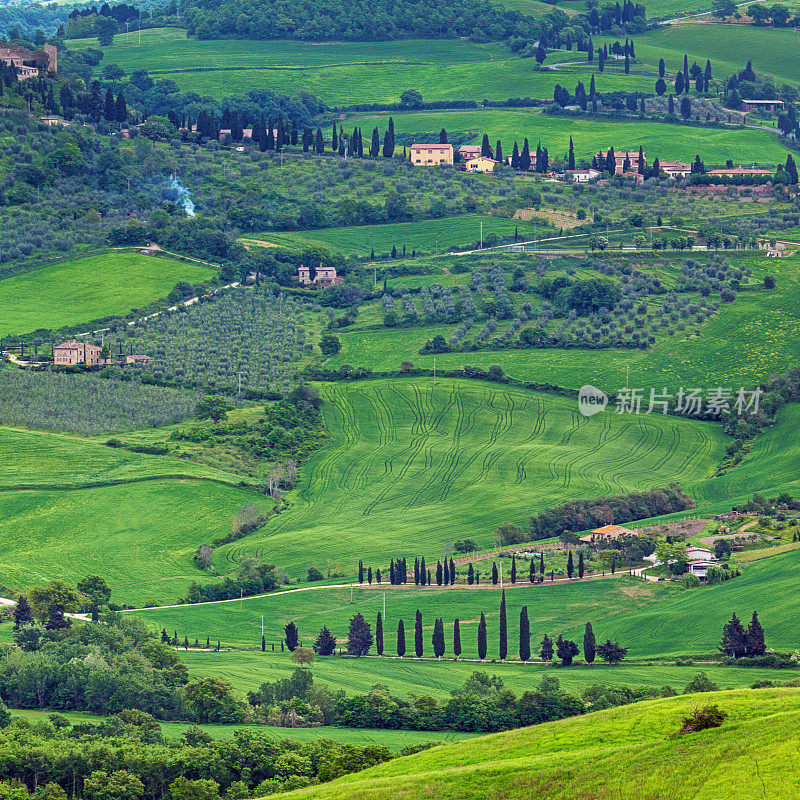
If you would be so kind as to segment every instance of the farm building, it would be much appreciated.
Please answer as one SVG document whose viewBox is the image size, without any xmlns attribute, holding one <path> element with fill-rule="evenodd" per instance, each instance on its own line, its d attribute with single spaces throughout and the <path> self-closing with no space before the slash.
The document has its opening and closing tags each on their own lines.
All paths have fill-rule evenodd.
<svg viewBox="0 0 800 800">
<path fill-rule="evenodd" d="M 57 72 L 57 47 L 46 43 L 41 50 L 31 51 L 23 47 L 8 44 L 0 43 L 0 61 L 15 68 L 19 81 L 38 76 L 41 71 Z"/>
<path fill-rule="evenodd" d="M 322 264 L 315 270 L 315 277 L 311 280 L 310 268 L 302 265 L 298 268 L 298 281 L 302 284 L 308 286 L 313 283 L 321 287 L 325 287 L 337 285 L 343 283 L 343 278 L 339 277 L 334 267 L 323 267 Z"/>
<path fill-rule="evenodd" d="M 569 180 L 574 183 L 587 183 L 601 174 L 598 170 L 593 169 L 589 169 L 569 170 L 565 173 Z"/>
<path fill-rule="evenodd" d="M 614 152 L 615 162 L 615 174 L 623 173 L 628 170 L 636 170 L 638 167 L 639 153 L 638 151 L 626 151 Z M 595 162 L 601 165 L 605 165 L 606 154 L 601 152 L 595 153 Z M 643 150 L 644 164 L 647 165 L 646 155 Z M 628 165 L 626 171 L 626 161 Z"/>
<path fill-rule="evenodd" d="M 454 162 L 454 152 L 452 144 L 418 144 L 411 144 L 410 153 L 410 159 L 411 163 L 419 165 L 452 165 Z"/>
<path fill-rule="evenodd" d="M 493 159 L 482 156 L 478 156 L 467 160 L 465 165 L 468 172 L 477 172 L 484 173 L 493 172 L 496 167 L 499 163 Z"/>
<path fill-rule="evenodd" d="M 68 365 L 73 366 L 82 363 L 90 366 L 103 363 L 100 357 L 101 347 L 84 341 L 82 342 L 73 339 L 63 343 L 54 347 L 54 363 L 57 365 Z"/>
<path fill-rule="evenodd" d="M 772 177 L 774 173 L 772 170 L 752 168 L 734 167 L 732 168 L 724 168 L 709 170 L 705 174 L 729 177 L 749 176 L 758 177 Z"/>
<path fill-rule="evenodd" d="M 687 561 L 688 572 L 703 580 L 705 579 L 709 568 L 717 566 L 715 562 L 703 559 L 699 559 L 695 560 Z"/>
<path fill-rule="evenodd" d="M 780 100 L 748 100 L 742 99 L 740 107 L 741 110 L 747 112 L 757 111 L 761 110 L 769 112 L 782 111 L 784 104 L 784 102 Z"/>
<path fill-rule="evenodd" d="M 710 549 L 693 546 L 688 546 L 686 552 L 689 560 L 704 560 L 713 561 L 714 557 L 713 553 Z"/>
<path fill-rule="evenodd" d="M 691 166 L 677 161 L 675 162 L 660 162 L 660 169 L 664 171 L 670 178 L 677 178 L 686 177 L 691 174 Z"/>
<path fill-rule="evenodd" d="M 481 145 L 472 145 L 466 144 L 459 147 L 459 154 L 462 160 L 466 162 L 471 159 L 476 158 L 482 155 L 482 149 Z"/>
<path fill-rule="evenodd" d="M 621 526 L 610 524 L 598 528 L 593 530 L 588 534 L 580 538 L 580 541 L 586 543 L 593 543 L 601 541 L 615 540 L 624 536 L 631 535 L 635 536 L 636 532 L 630 529 Z"/>
</svg>

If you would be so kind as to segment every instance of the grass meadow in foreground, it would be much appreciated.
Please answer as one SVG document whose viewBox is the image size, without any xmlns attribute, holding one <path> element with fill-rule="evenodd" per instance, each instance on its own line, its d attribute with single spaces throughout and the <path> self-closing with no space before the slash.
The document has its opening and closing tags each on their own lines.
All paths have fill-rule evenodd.
<svg viewBox="0 0 800 800">
<path fill-rule="evenodd" d="M 506 582 L 509 658 L 517 658 L 520 608 L 527 606 L 534 653 L 545 632 L 552 637 L 560 633 L 581 643 L 585 622 L 591 622 L 599 641 L 608 637 L 630 648 L 629 656 L 634 659 L 716 653 L 723 625 L 734 612 L 747 621 L 754 610 L 759 613 L 770 647 L 791 651 L 800 637 L 800 626 L 794 610 L 794 587 L 800 568 L 800 551 L 792 551 L 754 562 L 737 578 L 720 584 L 687 591 L 674 584 L 641 581 L 625 574 L 603 579 L 532 585 L 520 579 L 515 587 Z M 260 648 L 262 617 L 267 641 L 279 646 L 285 623 L 296 622 L 304 645 L 311 646 L 323 624 L 342 642 L 346 642 L 349 619 L 359 611 L 374 626 L 377 612 L 383 612 L 385 599 L 384 645 L 386 654 L 396 654 L 397 621 L 404 620 L 408 653 L 413 653 L 414 618 L 417 608 L 422 612 L 426 655 L 432 655 L 431 638 L 435 617 L 441 617 L 445 624 L 446 655 L 452 657 L 452 628 L 454 617 L 460 620 L 462 657 L 477 659 L 477 630 L 481 612 L 486 614 L 488 630 L 488 658 L 497 658 L 500 593 L 497 588 L 381 588 L 374 586 L 351 590 L 345 587 L 274 595 L 231 602 L 135 612 L 155 630 L 165 629 L 182 641 L 184 636 L 242 647 Z M 416 662 L 410 658 L 398 663 L 397 669 L 415 668 Z M 318 660 L 336 665 L 339 658 Z M 346 660 L 344 669 L 356 662 Z"/>
<path fill-rule="evenodd" d="M 568 800 L 578 797 L 612 797 L 627 800 L 670 797 L 700 800 L 748 800 L 759 793 L 777 800 L 793 800 L 800 790 L 800 761 L 797 750 L 797 730 L 800 723 L 800 690 L 788 688 L 711 693 L 650 701 L 471 740 L 392 761 L 320 786 L 288 794 L 289 798 L 380 800 L 390 794 L 412 800 L 434 796 L 439 800 L 459 800 L 464 797 L 549 798 Z M 705 704 L 716 704 L 728 714 L 721 727 L 682 736 L 678 735 L 684 717 Z"/>
<path fill-rule="evenodd" d="M 172 259 L 143 255 L 128 251 L 114 251 L 58 263 L 0 281 L 0 307 L 3 311 L 0 321 L 0 335 L 29 333 L 40 328 L 56 329 L 107 316 L 128 313 L 131 309 L 166 296 L 178 281 L 199 282 L 211 279 L 215 273 L 209 268 Z"/>
</svg>

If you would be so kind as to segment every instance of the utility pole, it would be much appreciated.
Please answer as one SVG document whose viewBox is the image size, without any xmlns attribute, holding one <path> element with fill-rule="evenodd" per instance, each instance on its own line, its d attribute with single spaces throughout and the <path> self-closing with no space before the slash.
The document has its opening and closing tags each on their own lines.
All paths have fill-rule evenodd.
<svg viewBox="0 0 800 800">
<path fill-rule="evenodd" d="M 261 626 L 262 640 L 264 636 L 264 617 L 262 613 L 261 618 Z"/>
</svg>

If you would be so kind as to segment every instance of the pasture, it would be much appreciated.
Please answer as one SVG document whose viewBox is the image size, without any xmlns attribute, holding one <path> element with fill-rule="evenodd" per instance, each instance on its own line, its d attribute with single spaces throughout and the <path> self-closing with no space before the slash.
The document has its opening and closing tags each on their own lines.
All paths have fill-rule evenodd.
<svg viewBox="0 0 800 800">
<path fill-rule="evenodd" d="M 566 800 L 582 796 L 612 797 L 628 800 L 650 797 L 747 800 L 767 786 L 768 796 L 777 800 L 793 800 L 800 789 L 797 769 L 797 727 L 800 722 L 800 689 L 782 688 L 692 695 L 645 702 L 463 742 L 398 759 L 324 785 L 288 794 L 287 798 L 378 800 L 390 794 L 413 800 L 434 796 L 447 800 L 466 797 L 547 798 Z M 683 719 L 701 704 L 717 704 L 728 715 L 721 727 L 678 737 Z"/>
<path fill-rule="evenodd" d="M 413 222 L 331 228 L 308 231 L 254 234 L 241 237 L 244 244 L 272 244 L 292 250 L 303 250 L 310 247 L 326 249 L 346 255 L 353 255 L 368 258 L 373 250 L 378 256 L 390 253 L 394 245 L 400 253 L 404 245 L 409 256 L 413 250 L 433 254 L 445 252 L 453 248 L 479 247 L 482 223 L 484 239 L 492 234 L 502 237 L 513 236 L 516 230 L 522 241 L 553 234 L 544 218 L 536 225 L 531 222 L 487 215 L 467 214 L 461 216 Z"/>
<path fill-rule="evenodd" d="M 687 591 L 673 584 L 644 582 L 624 574 L 612 577 L 530 585 L 521 578 L 515 585 L 505 582 L 509 638 L 509 658 L 517 659 L 520 608 L 527 605 L 534 653 L 545 632 L 553 638 L 561 634 L 581 644 L 585 622 L 591 622 L 598 640 L 613 639 L 630 648 L 630 659 L 715 654 L 723 626 L 734 610 L 745 621 L 757 609 L 771 648 L 791 650 L 800 635 L 800 625 L 794 612 L 793 589 L 800 567 L 800 551 L 792 551 L 754 562 L 739 577 L 717 585 Z M 324 624 L 341 642 L 346 642 L 348 621 L 358 611 L 374 626 L 377 612 L 383 610 L 384 592 L 387 596 L 384 629 L 385 654 L 395 656 L 397 621 L 405 621 L 408 657 L 403 662 L 386 658 L 388 675 L 406 674 L 399 663 L 417 665 L 413 657 L 413 629 L 416 609 L 422 612 L 426 656 L 432 656 L 431 638 L 435 616 L 444 619 L 447 657 L 452 657 L 452 627 L 454 618 L 459 617 L 464 659 L 477 659 L 477 629 L 481 612 L 486 614 L 488 633 L 488 659 L 497 658 L 500 592 L 483 573 L 480 587 L 432 588 L 359 587 L 352 591 L 348 588 L 310 590 L 221 603 L 136 612 L 154 628 L 205 641 L 206 636 L 229 645 L 254 648 L 260 647 L 262 614 L 268 643 L 280 641 L 285 623 L 296 622 L 303 644 L 310 647 Z M 353 660 L 319 658 L 320 665 L 331 663 L 331 673 L 348 674 Z M 367 673 L 382 668 L 367 665 Z"/>
<path fill-rule="evenodd" d="M 178 281 L 194 283 L 208 280 L 215 276 L 214 271 L 199 264 L 138 254 L 130 251 L 112 251 L 107 253 L 57 263 L 16 276 L 0 280 L 0 308 L 4 309 L 0 323 L 0 335 L 28 333 L 41 328 L 56 329 L 112 315 L 125 315 L 133 308 L 166 296 Z"/>
<path fill-rule="evenodd" d="M 256 90 L 269 90 L 293 95 L 299 91 L 309 91 L 334 107 L 360 103 L 396 103 L 405 89 L 414 88 L 421 92 L 425 100 L 504 100 L 510 97 L 551 97 L 556 84 L 565 80 L 557 70 L 534 71 L 535 60 L 519 58 L 500 42 L 480 43 L 457 40 L 407 40 L 376 42 L 317 42 L 187 39 L 182 29 L 152 29 L 142 31 L 140 46 L 137 35 L 115 37 L 114 44 L 104 49 L 104 64 L 117 64 L 130 74 L 137 69 L 147 69 L 151 75 L 175 81 L 181 90 L 219 98 Z M 598 77 L 598 91 L 624 87 L 644 91 L 652 82 L 647 76 L 621 75 L 606 80 Z M 97 38 L 69 40 L 68 46 L 72 51 L 98 47 Z M 581 62 L 581 54 L 557 51 L 550 56 L 552 62 Z M 584 67 L 583 71 L 568 76 L 573 83 L 580 79 L 588 86 L 592 70 Z"/>
<path fill-rule="evenodd" d="M 235 568 L 240 554 L 248 553 L 285 568 L 294 578 L 304 575 L 309 565 L 351 573 L 356 558 L 387 567 L 389 557 L 423 555 L 434 558 L 447 543 L 468 535 L 482 545 L 490 544 L 494 528 L 504 520 L 524 523 L 530 512 L 554 505 L 567 497 L 588 497 L 660 486 L 677 477 L 687 490 L 711 478 L 726 441 L 718 426 L 686 420 L 653 416 L 631 419 L 608 413 L 590 421 L 580 416 L 574 400 L 477 382 L 424 378 L 325 384 L 318 386 L 326 402 L 322 408 L 331 444 L 313 454 L 301 470 L 300 485 L 290 497 L 292 506 L 257 533 L 215 550 L 215 566 L 222 574 Z M 313 540 L 313 553 L 303 546 Z"/>
<path fill-rule="evenodd" d="M 737 163 L 755 163 L 774 164 L 785 161 L 787 151 L 774 133 L 765 130 L 693 127 L 648 121 L 618 121 L 548 116 L 532 109 L 476 109 L 464 111 L 392 112 L 396 134 L 414 135 L 446 129 L 451 138 L 456 134 L 472 133 L 469 142 L 480 143 L 483 133 L 488 134 L 491 143 L 501 139 L 504 152 L 510 153 L 515 140 L 522 147 L 523 139 L 527 137 L 533 151 L 539 141 L 548 149 L 551 157 L 565 158 L 572 135 L 576 159 L 590 161 L 597 151 L 607 151 L 611 145 L 617 150 L 637 150 L 641 144 L 647 154 L 649 164 L 656 155 L 662 160 L 680 160 L 689 163 L 698 153 L 706 164 L 723 166 L 728 158 Z M 376 126 L 382 131 L 387 126 L 389 114 L 381 111 L 349 115 L 346 125 L 358 124 L 366 131 Z M 573 90 L 579 76 L 571 76 L 567 87 Z"/>
</svg>

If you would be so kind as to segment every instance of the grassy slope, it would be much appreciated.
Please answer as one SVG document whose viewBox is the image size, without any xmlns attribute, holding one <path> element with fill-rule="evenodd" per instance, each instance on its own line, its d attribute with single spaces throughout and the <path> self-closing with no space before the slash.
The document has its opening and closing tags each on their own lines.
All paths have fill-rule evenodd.
<svg viewBox="0 0 800 800">
<path fill-rule="evenodd" d="M 288 798 L 347 798 L 365 800 L 393 795 L 409 800 L 434 796 L 441 800 L 494 797 L 511 798 L 636 798 L 690 798 L 694 800 L 747 799 L 758 796 L 790 800 L 800 791 L 798 740 L 800 717 L 800 689 L 746 690 L 652 701 L 469 741 L 399 759 L 329 784 L 289 794 Z M 702 703 L 716 703 L 729 714 L 722 728 L 676 737 L 683 716 Z"/>
<path fill-rule="evenodd" d="M 704 327 L 699 337 L 687 339 L 680 335 L 661 340 L 651 349 L 645 351 L 627 350 L 510 350 L 441 354 L 436 357 L 438 369 L 457 369 L 466 364 L 485 367 L 497 363 L 510 375 L 525 380 L 553 383 L 577 389 L 588 382 L 610 391 L 625 385 L 626 367 L 630 367 L 630 385 L 635 387 L 726 386 L 751 385 L 796 365 L 800 359 L 800 262 L 795 258 L 777 259 L 749 256 L 740 260 L 753 268 L 756 283 L 766 274 L 776 275 L 778 283 L 776 290 L 740 293 L 735 303 L 726 307 Z M 403 359 L 409 359 L 419 366 L 432 368 L 433 356 L 421 356 L 418 351 L 431 336 L 442 331 L 415 327 L 399 329 L 358 330 L 340 333 L 342 352 L 326 363 L 336 368 L 343 363 L 369 366 L 374 369 L 397 370 Z M 447 326 L 444 333 L 450 333 L 455 326 Z"/>
<path fill-rule="evenodd" d="M 99 442 L 66 435 L 0 428 L 0 449 L 4 467 L 0 481 L 0 566 L 3 584 L 14 589 L 55 577 L 73 582 L 89 572 L 103 574 L 114 587 L 119 602 L 143 602 L 175 598 L 192 579 L 199 576 L 190 559 L 198 544 L 229 533 L 231 515 L 255 497 L 251 492 L 233 487 L 240 479 L 235 475 L 191 462 L 109 448 Z"/>
<path fill-rule="evenodd" d="M 436 553 L 446 543 L 468 534 L 488 545 L 493 528 L 506 518 L 522 522 L 529 512 L 560 502 L 566 496 L 581 497 L 661 485 L 677 476 L 688 489 L 710 478 L 725 443 L 719 429 L 709 424 L 653 417 L 634 420 L 607 414 L 594 424 L 577 415 L 574 401 L 478 383 L 442 379 L 434 389 L 430 379 L 400 379 L 349 384 L 326 384 L 319 386 L 327 402 L 324 409 L 331 445 L 313 455 L 303 470 L 293 508 L 253 535 L 216 551 L 215 561 L 222 572 L 231 569 L 242 552 L 253 553 L 298 575 L 314 562 L 323 570 L 333 566 L 349 571 L 357 557 L 385 564 L 392 556 Z M 301 547 L 308 541 L 316 542 L 312 553 Z"/>
<path fill-rule="evenodd" d="M 503 43 L 479 43 L 457 40 L 405 40 L 389 42 L 306 43 L 293 41 L 188 40 L 180 29 L 155 29 L 143 31 L 141 47 L 132 34 L 130 44 L 121 35 L 105 50 L 104 63 L 117 63 L 129 73 L 140 67 L 175 81 L 181 89 L 219 98 L 258 89 L 294 94 L 301 89 L 313 93 L 333 106 L 357 103 L 395 103 L 409 86 L 418 89 L 428 101 L 462 99 L 477 100 L 527 96 L 551 96 L 556 83 L 564 83 L 564 76 L 552 70 L 533 72 L 534 60 L 516 57 Z M 651 79 L 631 74 L 613 80 L 631 90 L 647 90 Z M 97 48 L 97 39 L 69 40 L 69 49 Z M 576 54 L 551 54 L 551 61 L 581 60 Z M 583 80 L 588 87 L 591 70 L 569 75 L 571 81 Z M 213 71 L 191 71 L 202 67 Z"/>
<path fill-rule="evenodd" d="M 502 236 L 513 236 L 515 229 L 523 239 L 534 239 L 534 224 L 523 221 L 485 215 L 467 214 L 459 217 L 403 223 L 334 228 L 300 232 L 252 234 L 242 237 L 246 239 L 265 240 L 270 243 L 291 248 L 324 247 L 348 255 L 369 256 L 373 248 L 377 254 L 390 253 L 394 244 L 400 252 L 405 244 L 409 256 L 412 249 L 433 253 L 446 251 L 455 245 L 465 247 L 479 241 L 482 221 L 484 238 L 492 233 Z M 541 222 L 537 227 L 539 238 L 549 233 Z M 549 228 L 550 236 L 556 232 Z"/>
<path fill-rule="evenodd" d="M 792 649 L 800 636 L 800 626 L 794 610 L 792 588 L 800 571 L 800 550 L 753 562 L 738 579 L 689 592 L 667 583 L 642 582 L 624 575 L 611 579 L 529 586 L 526 582 L 507 589 L 510 657 L 517 652 L 519 611 L 523 605 L 528 607 L 533 642 L 538 643 L 546 632 L 551 636 L 563 633 L 580 642 L 585 622 L 591 621 L 598 639 L 615 638 L 630 647 L 631 658 L 714 653 L 724 624 L 733 610 L 745 620 L 757 609 L 772 647 Z M 308 644 L 325 624 L 341 641 L 346 639 L 349 618 L 359 610 L 371 621 L 383 607 L 383 590 L 374 587 L 354 590 L 351 604 L 349 588 L 322 590 L 259 598 L 239 602 L 137 612 L 154 627 L 205 640 L 205 636 L 231 644 L 253 647 L 260 645 L 261 615 L 270 641 L 279 642 L 283 625 L 294 619 Z M 405 620 L 409 650 L 413 648 L 413 621 L 416 608 L 423 613 L 427 651 L 436 615 L 446 623 L 446 654 L 452 655 L 452 620 L 459 617 L 464 658 L 477 658 L 477 628 L 481 611 L 487 613 L 489 657 L 496 657 L 500 593 L 493 589 L 394 589 L 387 587 L 385 637 L 386 653 L 395 653 L 395 633 L 398 619 Z"/>
<path fill-rule="evenodd" d="M 4 309 L 0 323 L 0 335 L 30 332 L 39 328 L 57 328 L 114 314 L 125 314 L 132 308 L 166 296 L 178 281 L 200 282 L 213 277 L 213 271 L 200 265 L 142 255 L 126 251 L 117 251 L 56 264 L 0 281 L 0 308 Z"/>
<path fill-rule="evenodd" d="M 477 109 L 468 111 L 392 112 L 397 134 L 437 131 L 444 127 L 451 135 L 463 131 L 473 131 L 472 142 L 479 143 L 484 132 L 493 143 L 500 138 L 505 152 L 510 153 L 515 140 L 521 145 L 526 136 L 534 150 L 540 140 L 553 157 L 563 157 L 568 150 L 569 138 L 573 137 L 576 158 L 590 159 L 598 150 L 607 151 L 611 145 L 618 151 L 625 149 L 636 150 L 642 144 L 650 161 L 656 155 L 662 160 L 682 160 L 688 163 L 698 154 L 709 164 L 724 165 L 726 160 L 772 163 L 785 160 L 787 150 L 770 131 L 692 127 L 645 121 L 600 121 L 588 118 L 551 117 L 530 109 Z M 350 116 L 346 124 L 358 124 L 367 130 L 377 125 L 382 131 L 388 123 L 388 113 L 372 112 Z M 571 90 L 580 76 L 570 76 L 566 84 Z"/>
</svg>

